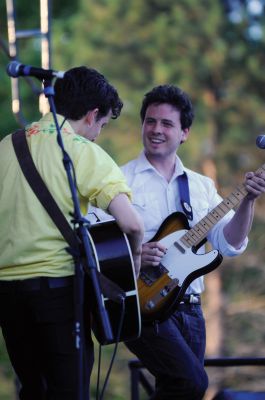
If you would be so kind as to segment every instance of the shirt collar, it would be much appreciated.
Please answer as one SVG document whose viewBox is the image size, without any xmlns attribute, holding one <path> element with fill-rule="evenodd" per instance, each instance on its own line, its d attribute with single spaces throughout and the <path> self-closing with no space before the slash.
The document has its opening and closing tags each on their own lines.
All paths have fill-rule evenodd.
<svg viewBox="0 0 265 400">
<path fill-rule="evenodd" d="M 152 170 L 158 173 L 158 172 L 154 166 L 149 162 L 145 155 L 144 151 L 142 151 L 138 157 L 137 160 L 136 168 L 135 169 L 135 173 L 140 173 L 148 170 Z M 180 175 L 182 175 L 184 172 L 184 166 L 182 162 L 178 156 L 176 155 L 175 171 L 172 178 L 173 179 Z"/>
<path fill-rule="evenodd" d="M 54 122 L 53 115 L 50 111 L 49 113 L 45 114 L 39 121 L 39 122 L 31 124 L 31 126 L 35 125 L 37 129 L 40 124 L 42 128 L 44 127 L 49 130 L 52 131 L 56 131 L 56 127 Z M 56 114 L 59 126 L 59 127 L 63 124 L 61 131 L 62 133 L 71 134 L 75 134 L 75 133 L 69 122 L 66 119 L 64 122 L 65 117 L 59 114 Z"/>
</svg>

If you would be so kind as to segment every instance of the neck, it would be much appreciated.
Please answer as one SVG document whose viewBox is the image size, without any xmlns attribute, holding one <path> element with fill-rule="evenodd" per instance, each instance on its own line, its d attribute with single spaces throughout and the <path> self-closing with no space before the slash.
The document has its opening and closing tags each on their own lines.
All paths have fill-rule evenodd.
<svg viewBox="0 0 265 400">
<path fill-rule="evenodd" d="M 75 133 L 81 136 L 86 137 L 85 134 L 87 125 L 86 122 L 85 117 L 82 118 L 78 120 L 67 119 L 68 122 L 71 126 Z"/>
<path fill-rule="evenodd" d="M 80 126 L 80 121 L 76 121 L 69 119 L 67 119 L 68 122 L 71 126 L 75 133 L 79 134 Z"/>
<path fill-rule="evenodd" d="M 163 157 L 152 157 L 152 155 L 149 155 L 145 154 L 147 159 L 158 172 L 169 182 L 173 175 L 175 170 L 176 157 L 175 154 L 173 156 Z"/>
</svg>

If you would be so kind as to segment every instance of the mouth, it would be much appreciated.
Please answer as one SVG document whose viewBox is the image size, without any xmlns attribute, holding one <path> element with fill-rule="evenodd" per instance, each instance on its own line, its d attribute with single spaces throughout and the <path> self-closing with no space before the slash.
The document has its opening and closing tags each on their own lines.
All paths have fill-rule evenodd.
<svg viewBox="0 0 265 400">
<path fill-rule="evenodd" d="M 156 138 L 152 137 L 148 139 L 150 140 L 150 142 L 155 145 L 158 145 L 165 142 L 165 140 L 161 138 Z"/>
</svg>

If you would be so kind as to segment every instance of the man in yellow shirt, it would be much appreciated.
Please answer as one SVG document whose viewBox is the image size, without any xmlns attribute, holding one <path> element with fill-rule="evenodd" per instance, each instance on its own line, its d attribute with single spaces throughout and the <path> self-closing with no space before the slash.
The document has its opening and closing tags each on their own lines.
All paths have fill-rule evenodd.
<svg viewBox="0 0 265 400">
<path fill-rule="evenodd" d="M 21 384 L 20 399 L 27 400 L 56 399 L 76 400 L 77 380 L 77 352 L 75 348 L 73 331 L 74 317 L 73 277 L 75 272 L 73 259 L 65 249 L 67 245 L 63 237 L 27 183 L 16 158 L 10 134 L 0 142 L 0 286 L 0 323 L 11 362 Z M 127 234 L 130 244 L 137 275 L 140 267 L 141 244 L 143 236 L 142 223 L 130 203 L 131 193 L 120 170 L 111 158 L 97 145 L 93 142 L 110 118 L 118 118 L 122 107 L 122 103 L 115 88 L 109 84 L 105 77 L 95 70 L 84 67 L 77 67 L 66 72 L 63 79 L 58 79 L 55 84 L 55 103 L 65 149 L 72 161 L 75 171 L 78 195 L 81 207 L 85 210 L 88 202 L 107 211 L 112 215 L 123 232 Z M 52 114 L 48 113 L 37 122 L 26 127 L 26 138 L 34 162 L 40 174 L 60 208 L 70 223 L 73 204 L 66 173 L 62 161 L 62 152 L 57 143 L 57 134 Z M 93 363 L 93 346 L 88 328 L 85 343 L 87 361 L 85 365 L 85 373 L 89 378 Z M 85 391 L 85 400 L 89 399 L 89 383 Z"/>
</svg>

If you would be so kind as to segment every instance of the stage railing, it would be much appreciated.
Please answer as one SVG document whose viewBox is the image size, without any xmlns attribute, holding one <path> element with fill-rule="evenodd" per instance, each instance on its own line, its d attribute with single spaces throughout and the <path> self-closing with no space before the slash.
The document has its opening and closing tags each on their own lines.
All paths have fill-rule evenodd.
<svg viewBox="0 0 265 400">
<path fill-rule="evenodd" d="M 133 359 L 128 362 L 130 372 L 131 394 L 130 400 L 140 400 L 140 384 L 148 396 L 150 396 L 153 394 L 154 390 L 153 386 L 148 379 L 145 373 L 145 368 L 141 362 L 137 359 Z M 222 358 L 206 358 L 204 363 L 205 367 L 222 367 L 245 366 L 265 366 L 265 358 L 232 358 L 224 357 Z M 264 393 L 264 399 L 265 397 L 265 391 Z"/>
</svg>

